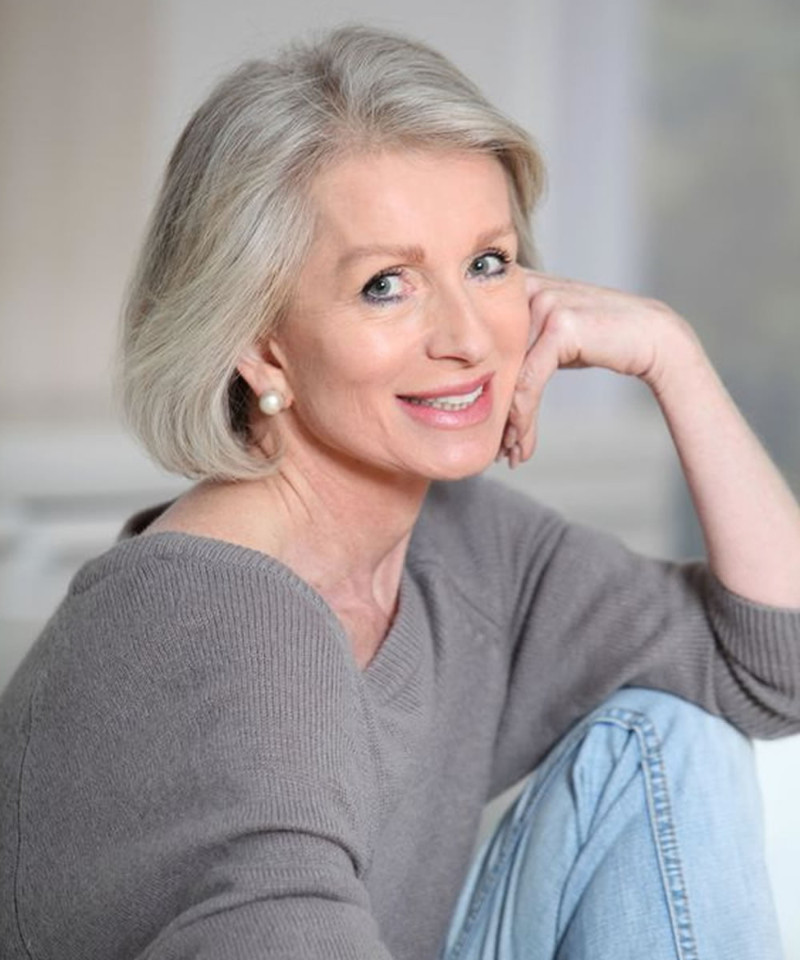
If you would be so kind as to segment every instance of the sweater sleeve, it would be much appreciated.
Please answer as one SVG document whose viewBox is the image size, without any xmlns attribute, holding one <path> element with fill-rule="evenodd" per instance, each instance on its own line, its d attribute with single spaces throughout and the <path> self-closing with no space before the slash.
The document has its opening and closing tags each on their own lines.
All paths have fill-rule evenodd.
<svg viewBox="0 0 800 960">
<path fill-rule="evenodd" d="M 672 692 L 723 716 L 750 736 L 768 738 L 800 731 L 800 610 L 775 608 L 751 602 L 728 591 L 701 562 L 674 564 L 635 554 L 612 536 L 570 523 L 526 497 L 486 480 L 457 492 L 458 515 L 469 529 L 460 555 L 473 557 L 479 568 L 464 571 L 481 593 L 481 607 L 491 611 L 508 656 L 507 692 L 499 723 L 494 759 L 493 796 L 529 772 L 568 728 L 620 687 L 638 685 Z"/>
<path fill-rule="evenodd" d="M 375 820 L 376 786 L 353 669 L 329 610 L 282 577 L 183 557 L 181 564 L 153 557 L 120 575 L 106 578 L 74 593 L 50 628 L 62 637 L 34 696 L 21 803 L 26 824 L 18 884 L 33 894 L 20 905 L 20 926 L 30 933 L 36 957 L 135 957 L 144 960 L 239 960 L 390 959 L 373 918 L 363 876 L 369 865 Z"/>
</svg>

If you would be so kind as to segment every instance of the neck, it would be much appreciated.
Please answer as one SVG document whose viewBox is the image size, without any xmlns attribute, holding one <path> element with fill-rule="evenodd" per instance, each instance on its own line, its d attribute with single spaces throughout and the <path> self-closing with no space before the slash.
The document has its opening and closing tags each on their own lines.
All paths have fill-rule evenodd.
<svg viewBox="0 0 800 960">
<path fill-rule="evenodd" d="M 332 603 L 374 603 L 389 617 L 395 608 L 408 542 L 430 483 L 426 479 L 382 472 L 335 457 L 304 459 L 293 456 L 285 458 L 276 474 L 255 480 L 221 484 L 203 483 L 189 495 L 191 516 L 195 530 L 266 552 L 282 561 Z"/>
<path fill-rule="evenodd" d="M 349 463 L 331 460 L 313 470 L 300 467 L 293 461 L 284 463 L 278 473 L 263 483 L 263 489 L 270 502 L 280 539 L 276 545 L 285 561 L 325 595 L 350 592 L 367 600 L 370 596 L 383 608 L 393 605 L 412 531 L 429 485 L 426 480 L 366 471 Z"/>
</svg>

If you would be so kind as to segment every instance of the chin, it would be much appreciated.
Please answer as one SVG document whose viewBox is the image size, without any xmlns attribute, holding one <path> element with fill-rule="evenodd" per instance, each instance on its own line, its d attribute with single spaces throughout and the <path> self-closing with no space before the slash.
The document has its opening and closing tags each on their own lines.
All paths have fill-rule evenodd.
<svg viewBox="0 0 800 960">
<path fill-rule="evenodd" d="M 494 463 L 498 447 L 489 451 L 474 452 L 468 455 L 453 456 L 448 460 L 441 460 L 432 462 L 420 473 L 428 479 L 434 481 L 456 481 L 481 474 Z"/>
</svg>

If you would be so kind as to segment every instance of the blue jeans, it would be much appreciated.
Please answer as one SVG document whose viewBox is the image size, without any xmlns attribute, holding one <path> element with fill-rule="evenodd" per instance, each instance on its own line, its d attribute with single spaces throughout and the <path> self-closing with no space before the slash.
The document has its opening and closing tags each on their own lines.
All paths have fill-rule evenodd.
<svg viewBox="0 0 800 960">
<path fill-rule="evenodd" d="M 617 693 L 568 732 L 526 782 L 525 787 L 476 856 L 456 906 L 440 960 L 746 960 L 775 960 L 782 957 L 778 929 L 764 860 L 760 802 L 750 741 L 726 722 L 677 697 L 656 691 L 630 688 Z"/>
</svg>

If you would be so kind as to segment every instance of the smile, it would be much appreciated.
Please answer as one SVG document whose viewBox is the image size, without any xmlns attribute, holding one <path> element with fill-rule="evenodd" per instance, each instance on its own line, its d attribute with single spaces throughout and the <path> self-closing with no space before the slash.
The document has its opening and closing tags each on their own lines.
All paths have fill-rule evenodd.
<svg viewBox="0 0 800 960">
<path fill-rule="evenodd" d="M 446 411 L 457 411 L 465 409 L 469 407 L 477 401 L 482 395 L 484 391 L 484 384 L 480 384 L 476 389 L 469 393 L 457 396 L 445 396 L 434 398 L 426 398 L 402 397 L 407 402 L 416 405 L 423 406 Z"/>
</svg>

